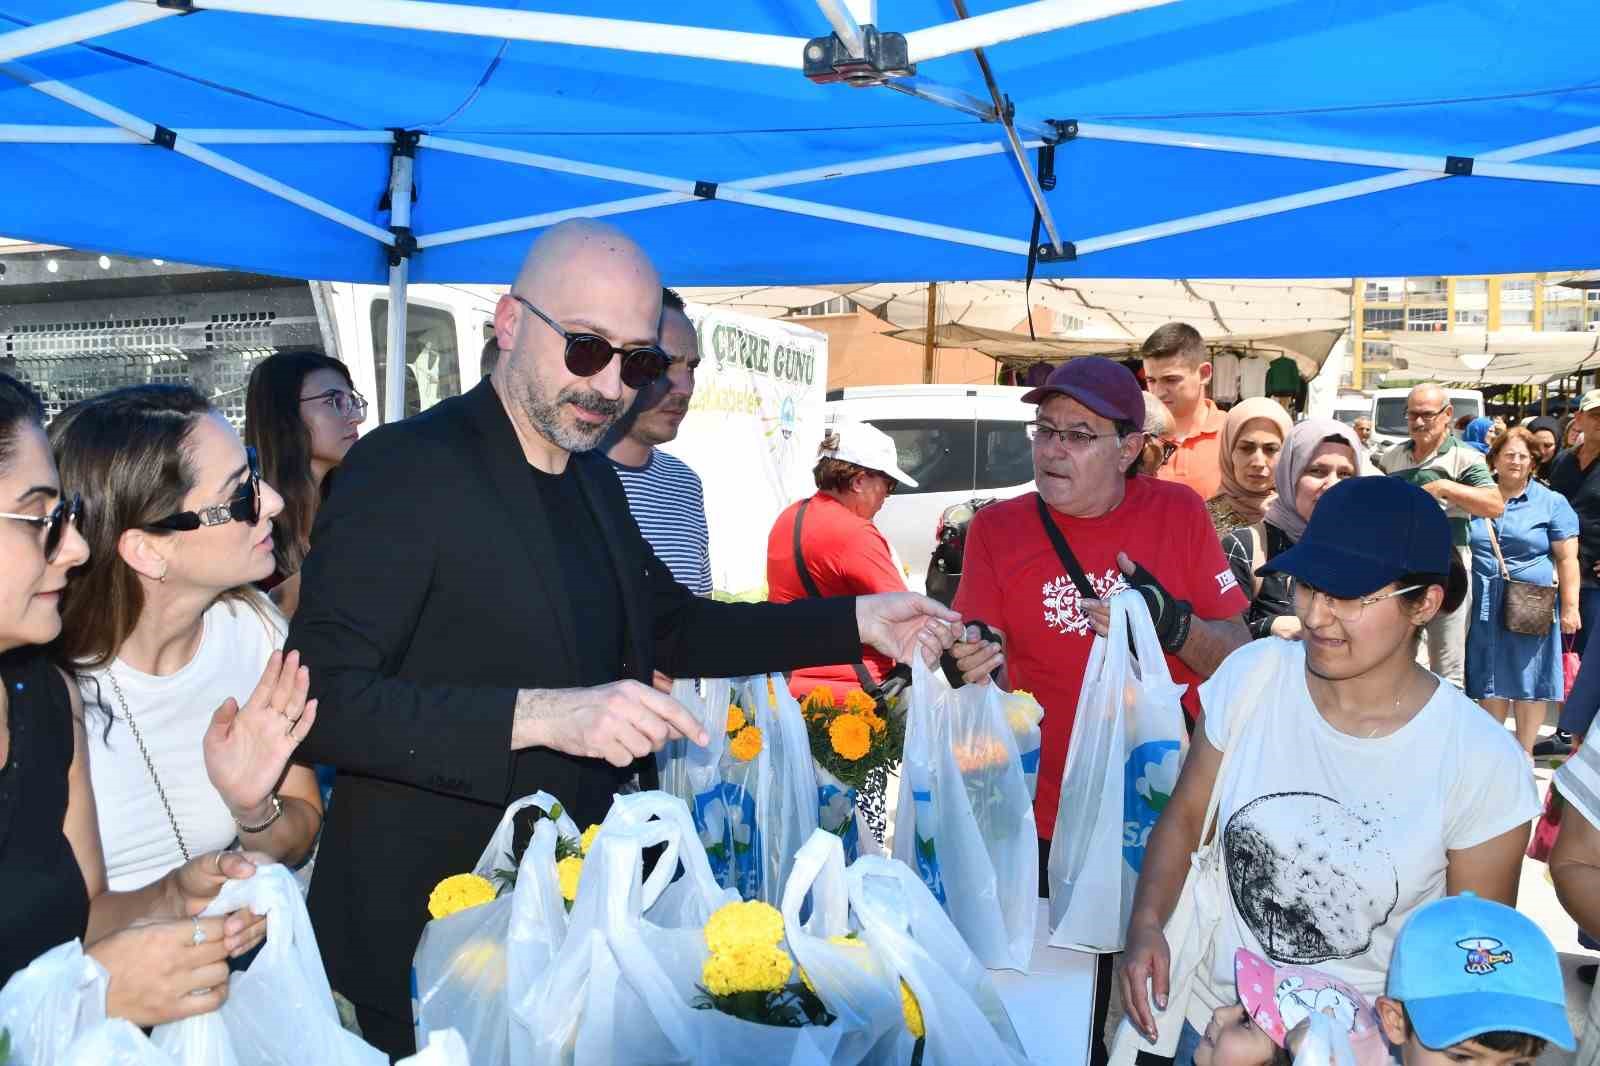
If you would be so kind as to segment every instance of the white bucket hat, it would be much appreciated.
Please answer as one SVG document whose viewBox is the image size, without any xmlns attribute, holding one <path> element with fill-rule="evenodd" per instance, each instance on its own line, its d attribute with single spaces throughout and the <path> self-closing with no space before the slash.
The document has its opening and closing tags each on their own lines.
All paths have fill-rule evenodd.
<svg viewBox="0 0 1600 1066">
<path fill-rule="evenodd" d="M 837 435 L 837 449 L 823 449 L 820 457 L 836 459 L 885 474 L 901 484 L 911 488 L 917 488 L 919 483 L 899 468 L 897 450 L 892 438 L 882 431 L 867 423 L 839 419 L 827 426 L 828 432 Z"/>
</svg>

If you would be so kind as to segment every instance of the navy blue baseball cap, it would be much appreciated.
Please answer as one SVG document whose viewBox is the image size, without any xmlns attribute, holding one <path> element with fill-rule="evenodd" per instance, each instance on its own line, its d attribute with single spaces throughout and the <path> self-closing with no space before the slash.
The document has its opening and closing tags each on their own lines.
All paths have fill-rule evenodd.
<svg viewBox="0 0 1600 1066">
<path fill-rule="evenodd" d="M 1354 598 L 1369 595 L 1407 574 L 1449 574 L 1454 553 L 1449 524 L 1438 501 L 1418 487 L 1394 476 L 1362 476 L 1343 480 L 1320 497 L 1299 543 L 1270 560 L 1258 573 L 1283 573 L 1338 598 Z"/>
</svg>

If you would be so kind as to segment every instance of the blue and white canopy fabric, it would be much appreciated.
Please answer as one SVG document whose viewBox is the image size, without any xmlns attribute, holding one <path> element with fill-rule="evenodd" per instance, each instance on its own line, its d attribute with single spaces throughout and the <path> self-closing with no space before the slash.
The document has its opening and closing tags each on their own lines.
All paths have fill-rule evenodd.
<svg viewBox="0 0 1600 1066">
<path fill-rule="evenodd" d="M 1310 0 L 971 0 L 963 20 L 955 0 L 531 0 L 480 4 L 371 0 L 0 0 L 0 233 L 39 241 L 309 278 L 380 281 L 407 251 L 410 281 L 506 282 L 537 229 L 572 215 L 606 215 L 638 237 L 672 283 L 707 285 L 1021 278 L 1029 267 L 1041 146 L 1053 142 L 1054 188 L 1044 190 L 1038 277 L 1334 277 L 1546 270 L 1590 266 L 1600 245 L 1600 83 L 1583 13 L 1569 6 L 1484 0 L 1352 4 Z M 844 58 L 865 23 L 888 48 L 882 84 L 863 87 L 807 79 L 807 41 Z M 982 45 L 993 75 L 993 94 L 972 48 Z M 994 117 L 998 94 L 1016 135 Z"/>
</svg>

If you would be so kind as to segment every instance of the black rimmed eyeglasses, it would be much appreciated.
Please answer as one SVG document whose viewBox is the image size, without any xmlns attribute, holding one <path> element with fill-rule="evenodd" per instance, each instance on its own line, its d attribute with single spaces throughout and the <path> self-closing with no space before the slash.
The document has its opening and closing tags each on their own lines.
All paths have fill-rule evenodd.
<svg viewBox="0 0 1600 1066">
<path fill-rule="evenodd" d="M 0 517 L 30 524 L 40 528 L 44 531 L 44 555 L 47 562 L 54 562 L 62 544 L 67 525 L 78 525 L 82 511 L 81 495 L 75 494 L 69 498 L 64 497 L 58 500 L 54 507 L 45 515 L 27 515 L 16 513 L 0 512 Z"/>
<path fill-rule="evenodd" d="M 300 398 L 302 404 L 321 400 L 334 409 L 340 417 L 349 417 L 355 415 L 364 418 L 369 402 L 356 390 L 330 389 L 324 392 Z"/>
<path fill-rule="evenodd" d="M 606 339 L 593 333 L 568 331 L 519 294 L 512 292 L 511 297 L 565 338 L 565 362 L 569 371 L 577 377 L 588 378 L 600 373 L 616 355 L 621 358 L 621 380 L 629 389 L 639 390 L 659 379 L 669 368 L 671 359 L 663 349 L 653 345 L 630 348 L 615 347 Z"/>
<path fill-rule="evenodd" d="M 145 526 L 146 530 L 191 531 L 206 526 L 215 526 L 237 521 L 254 525 L 259 522 L 261 510 L 261 485 L 258 456 L 255 447 L 246 447 L 248 474 L 228 503 L 175 513 Z"/>
</svg>

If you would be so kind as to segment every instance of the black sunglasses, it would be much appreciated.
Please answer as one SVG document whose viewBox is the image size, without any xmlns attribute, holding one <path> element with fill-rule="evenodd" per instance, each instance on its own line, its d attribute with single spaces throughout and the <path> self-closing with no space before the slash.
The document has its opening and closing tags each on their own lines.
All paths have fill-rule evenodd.
<svg viewBox="0 0 1600 1066">
<path fill-rule="evenodd" d="M 237 521 L 254 525 L 259 522 L 261 499 L 259 463 L 256 448 L 246 446 L 249 474 L 227 504 L 201 508 L 195 511 L 178 512 L 144 526 L 149 530 L 192 531 L 205 526 L 215 526 Z"/>
<path fill-rule="evenodd" d="M 621 380 L 629 389 L 639 390 L 658 380 L 669 368 L 672 359 L 661 348 L 652 345 L 626 349 L 613 346 L 607 339 L 591 333 L 575 333 L 566 330 L 523 297 L 513 292 L 512 297 L 562 336 L 566 341 L 565 362 L 568 370 L 576 376 L 586 378 L 596 375 L 606 367 L 614 356 L 621 357 Z"/>
<path fill-rule="evenodd" d="M 63 496 L 47 515 L 39 516 L 0 512 L 0 518 L 7 518 L 44 528 L 44 555 L 47 563 L 54 562 L 62 543 L 67 524 L 78 524 L 82 511 L 81 495 L 75 494 L 69 499 Z"/>
</svg>

